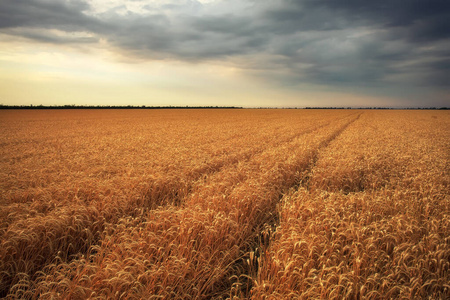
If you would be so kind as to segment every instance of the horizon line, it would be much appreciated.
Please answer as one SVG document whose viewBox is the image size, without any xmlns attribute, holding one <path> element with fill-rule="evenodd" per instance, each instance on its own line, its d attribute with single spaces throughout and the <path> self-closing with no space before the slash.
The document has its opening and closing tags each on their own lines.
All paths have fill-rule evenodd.
<svg viewBox="0 0 450 300">
<path fill-rule="evenodd" d="M 359 107 L 357 106 L 309 106 L 287 107 L 265 107 L 251 106 L 247 107 L 241 106 L 191 106 L 187 105 L 183 106 L 171 106 L 173 105 L 164 106 L 131 105 L 77 105 L 73 104 L 69 105 L 32 105 L 34 104 L 26 105 L 8 105 L 0 104 L 0 109 L 372 109 L 413 110 L 448 110 L 450 107 L 416 107 L 372 106 Z"/>
</svg>

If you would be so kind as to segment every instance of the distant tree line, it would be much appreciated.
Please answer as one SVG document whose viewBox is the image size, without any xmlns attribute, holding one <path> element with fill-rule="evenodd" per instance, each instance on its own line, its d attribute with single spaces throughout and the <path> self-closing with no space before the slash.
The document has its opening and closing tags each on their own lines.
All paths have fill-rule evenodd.
<svg viewBox="0 0 450 300">
<path fill-rule="evenodd" d="M 332 107 L 329 106 L 325 107 L 278 107 L 276 108 L 283 109 L 320 109 L 324 110 L 329 109 L 349 109 L 360 110 L 364 109 L 365 110 L 369 109 L 378 110 L 446 110 L 450 108 L 446 107 L 407 107 L 403 108 L 389 107 Z M 257 109 L 274 109 L 274 107 L 254 107 Z"/>
<path fill-rule="evenodd" d="M 128 105 L 124 106 L 118 105 L 120 106 L 99 105 L 93 106 L 95 105 L 50 105 L 52 106 L 44 105 L 6 105 L 0 104 L 0 109 L 240 109 L 243 107 L 229 106 L 146 106 L 144 105 L 140 106 L 136 106 Z"/>
<path fill-rule="evenodd" d="M 140 106 L 126 105 L 113 106 L 107 105 L 42 105 L 6 105 L 0 104 L 0 109 L 242 109 L 245 107 L 231 106 L 148 106 L 144 105 Z M 399 109 L 416 110 L 448 110 L 448 107 L 408 107 L 404 108 L 382 107 L 287 107 L 284 109 L 362 109 L 391 110 Z M 251 109 L 274 109 L 274 107 L 254 107 Z"/>
</svg>

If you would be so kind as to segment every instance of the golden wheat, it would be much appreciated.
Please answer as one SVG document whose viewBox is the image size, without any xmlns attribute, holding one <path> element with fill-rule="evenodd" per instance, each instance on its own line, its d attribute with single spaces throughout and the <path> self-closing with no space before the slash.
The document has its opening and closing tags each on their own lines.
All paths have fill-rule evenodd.
<svg viewBox="0 0 450 300">
<path fill-rule="evenodd" d="M 1 111 L 0 125 L 7 130 L 0 140 L 2 154 L 0 223 L 0 294 L 8 298 L 45 299 L 125 298 L 129 299 L 292 298 L 442 298 L 449 292 L 449 198 L 448 194 L 449 128 L 448 112 L 441 111 L 261 110 L 191 110 L 87 111 Z"/>
</svg>

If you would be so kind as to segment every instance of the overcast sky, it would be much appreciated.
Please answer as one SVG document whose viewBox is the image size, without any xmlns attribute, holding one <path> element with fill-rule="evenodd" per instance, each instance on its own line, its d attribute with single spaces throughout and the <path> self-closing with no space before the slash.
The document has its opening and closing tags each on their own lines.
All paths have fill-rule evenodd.
<svg viewBox="0 0 450 300">
<path fill-rule="evenodd" d="M 374 1 L 352 0 L 249 0 L 245 1 L 229 0 L 151 0 L 0 0 L 0 103 L 7 104 L 59 105 L 65 104 L 120 105 L 216 105 L 299 107 L 313 106 L 450 106 L 450 0 L 382 0 Z"/>
</svg>

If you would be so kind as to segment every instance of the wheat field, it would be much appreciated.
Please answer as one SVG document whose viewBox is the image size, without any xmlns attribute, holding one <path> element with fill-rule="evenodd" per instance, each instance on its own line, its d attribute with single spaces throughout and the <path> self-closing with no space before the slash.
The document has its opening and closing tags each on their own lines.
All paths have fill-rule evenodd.
<svg viewBox="0 0 450 300">
<path fill-rule="evenodd" d="M 168 109 L 164 110 L 0 110 L 0 297 L 8 299 L 448 299 L 450 295 L 450 112 L 434 110 L 382 110 Z"/>
</svg>

